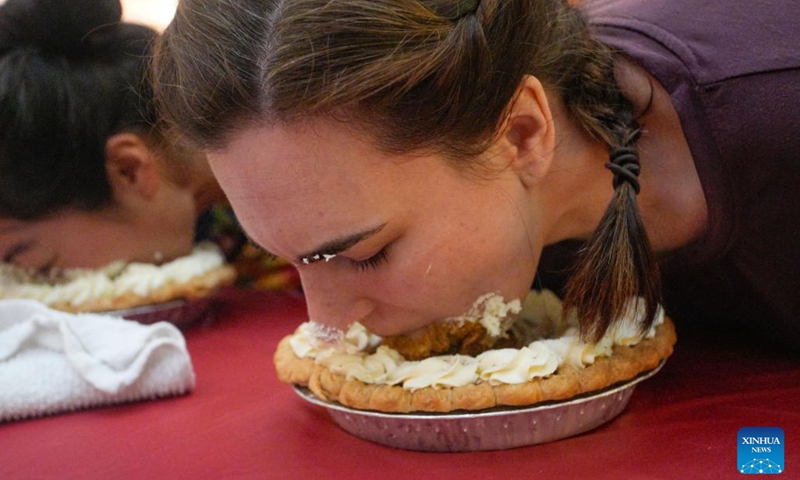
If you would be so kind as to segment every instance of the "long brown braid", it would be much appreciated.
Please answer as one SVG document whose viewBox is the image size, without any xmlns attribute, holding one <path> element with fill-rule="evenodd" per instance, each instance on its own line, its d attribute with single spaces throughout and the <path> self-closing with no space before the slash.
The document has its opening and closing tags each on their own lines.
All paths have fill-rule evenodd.
<svg viewBox="0 0 800 480">
<path fill-rule="evenodd" d="M 634 105 L 621 91 L 615 79 L 614 68 L 614 53 L 610 48 L 591 39 L 582 17 L 573 9 L 567 14 L 576 25 L 572 30 L 584 32 L 584 40 L 589 46 L 580 74 L 564 85 L 563 96 L 567 108 L 592 137 L 602 140 L 608 145 L 610 161 L 605 165 L 613 172 L 614 195 L 596 229 L 580 250 L 575 260 L 564 294 L 565 313 L 574 306 L 580 319 L 583 336 L 598 341 L 612 323 L 626 313 L 633 297 L 645 307 L 645 319 L 641 326 L 643 331 L 651 327 L 662 299 L 659 269 L 641 218 L 637 198 L 640 188 L 638 177 L 640 170 L 637 147 L 641 132 Z"/>
</svg>

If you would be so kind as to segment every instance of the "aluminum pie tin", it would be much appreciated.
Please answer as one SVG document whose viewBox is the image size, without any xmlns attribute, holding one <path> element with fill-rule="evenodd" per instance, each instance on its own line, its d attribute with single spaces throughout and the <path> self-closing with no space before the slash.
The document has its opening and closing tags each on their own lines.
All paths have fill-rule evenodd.
<svg viewBox="0 0 800 480">
<path fill-rule="evenodd" d="M 207 319 L 211 311 L 211 301 L 208 297 L 190 300 L 180 299 L 123 309 L 103 312 L 102 313 L 119 317 L 145 324 L 151 324 L 161 321 L 165 321 L 180 327 L 184 327 Z"/>
<path fill-rule="evenodd" d="M 605 389 L 565 401 L 542 403 L 530 407 L 496 408 L 480 412 L 430 413 L 396 414 L 348 408 L 340 404 L 321 400 L 305 387 L 294 386 L 295 392 L 303 399 L 328 411 L 332 419 L 340 428 L 357 437 L 376 443 L 401 449 L 434 452 L 454 452 L 500 450 L 546 443 L 585 433 L 611 421 L 624 411 L 637 384 L 656 374 L 663 367 L 664 361 L 654 369 L 643 373 L 631 380 Z"/>
</svg>

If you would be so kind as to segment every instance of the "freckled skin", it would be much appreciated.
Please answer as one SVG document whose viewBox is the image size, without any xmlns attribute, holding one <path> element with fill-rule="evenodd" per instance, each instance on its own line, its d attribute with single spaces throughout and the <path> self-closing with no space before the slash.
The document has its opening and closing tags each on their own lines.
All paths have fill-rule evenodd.
<svg viewBox="0 0 800 480">
<path fill-rule="evenodd" d="M 312 125 L 284 127 L 258 126 L 239 132 L 226 149 L 209 153 L 211 167 L 248 234 L 271 253 L 292 259 L 333 239 L 385 224 L 378 233 L 325 261 L 298 262 L 311 320 L 342 329 L 358 320 L 377 334 L 386 336 L 409 332 L 439 319 L 465 313 L 480 295 L 496 291 L 509 300 L 522 297 L 530 288 L 542 241 L 529 226 L 537 216 L 531 212 L 524 188 L 516 174 L 509 168 L 482 180 L 459 173 L 437 155 L 389 156 L 379 151 L 358 134 L 337 124 L 318 122 Z M 387 258 L 369 266 L 355 264 L 375 257 L 383 249 Z"/>
</svg>

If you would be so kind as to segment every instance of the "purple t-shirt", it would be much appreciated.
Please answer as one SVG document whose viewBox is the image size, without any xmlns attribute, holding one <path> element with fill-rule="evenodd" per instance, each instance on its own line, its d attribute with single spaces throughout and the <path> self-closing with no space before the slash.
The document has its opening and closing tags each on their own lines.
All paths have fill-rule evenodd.
<svg viewBox="0 0 800 480">
<path fill-rule="evenodd" d="M 584 0 L 582 6 L 596 38 L 622 52 L 653 75 L 670 95 L 692 153 L 708 205 L 708 230 L 700 241 L 665 256 L 660 263 L 664 272 L 666 309 L 679 323 L 741 329 L 793 345 L 800 345 L 800 0 Z"/>
</svg>

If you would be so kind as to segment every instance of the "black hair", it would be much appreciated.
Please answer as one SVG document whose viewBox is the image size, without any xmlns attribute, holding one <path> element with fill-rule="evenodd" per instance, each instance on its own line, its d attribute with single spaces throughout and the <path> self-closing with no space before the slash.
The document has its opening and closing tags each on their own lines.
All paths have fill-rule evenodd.
<svg viewBox="0 0 800 480">
<path fill-rule="evenodd" d="M 65 208 L 91 210 L 103 207 L 111 201 L 112 195 L 105 168 L 105 146 L 109 136 L 124 131 L 150 132 L 155 122 L 151 88 L 145 74 L 151 47 L 157 33 L 148 27 L 121 22 L 122 9 L 119 0 L 8 0 L 0 9 L 0 216 L 23 220 L 37 219 Z"/>
</svg>

